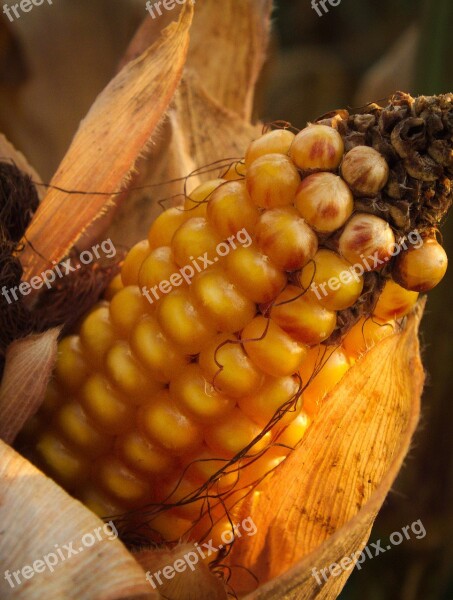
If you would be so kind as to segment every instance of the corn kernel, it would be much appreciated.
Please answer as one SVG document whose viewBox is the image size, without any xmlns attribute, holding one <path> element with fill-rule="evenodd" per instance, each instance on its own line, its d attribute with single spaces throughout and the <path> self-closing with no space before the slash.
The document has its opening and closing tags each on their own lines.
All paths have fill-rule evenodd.
<svg viewBox="0 0 453 600">
<path fill-rule="evenodd" d="M 151 301 L 156 302 L 162 294 L 162 282 L 170 279 L 172 275 L 176 273 L 179 269 L 173 258 L 172 250 L 170 246 L 163 246 L 152 250 L 142 264 L 139 274 L 139 284 L 142 292 L 145 285 L 149 290 L 147 298 L 151 306 Z M 177 287 L 184 282 L 181 277 L 179 285 L 171 284 Z M 153 287 L 156 292 L 153 292 Z"/>
<path fill-rule="evenodd" d="M 446 253 L 442 246 L 433 238 L 423 240 L 423 245 L 416 247 L 414 246 L 402 251 L 397 257 L 392 271 L 392 275 L 396 282 L 408 290 L 420 292 L 425 292 L 430 290 L 436 286 L 442 279 L 446 273 L 448 262 L 448 258 Z"/>
<path fill-rule="evenodd" d="M 419 295 L 418 292 L 407 290 L 399 285 L 391 279 L 388 279 L 385 284 L 374 309 L 373 314 L 379 318 L 386 321 L 401 318 L 408 314 L 416 303 Z"/>
<path fill-rule="evenodd" d="M 280 154 L 267 154 L 256 159 L 248 168 L 246 178 L 246 186 L 251 199 L 256 206 L 263 208 L 274 208 L 290 205 L 294 201 L 300 182 L 300 177 L 298 172 L 291 159 L 284 155 Z"/>
<path fill-rule="evenodd" d="M 243 397 L 238 400 L 239 406 L 244 413 L 256 423 L 262 427 L 266 426 L 279 409 L 282 415 L 279 424 L 287 424 L 295 419 L 302 405 L 302 400 L 297 398 L 299 391 L 300 385 L 296 378 L 289 376 L 276 378 L 267 376 L 261 388 L 253 393 Z"/>
<path fill-rule="evenodd" d="M 90 313 L 85 319 L 80 329 L 80 337 L 81 343 L 90 363 L 98 367 L 102 366 L 104 358 L 108 351 L 115 341 L 116 336 L 110 319 L 109 308 L 106 306 L 102 306 Z"/>
<path fill-rule="evenodd" d="M 76 485 L 80 485 L 83 480 L 88 476 L 88 460 L 68 447 L 69 446 L 63 442 L 59 435 L 50 431 L 48 431 L 41 434 L 36 445 L 36 450 L 39 458 L 57 481 L 60 482 L 68 488 L 73 489 Z"/>
<path fill-rule="evenodd" d="M 109 495 L 126 506 L 133 507 L 142 505 L 146 502 L 151 500 L 152 495 L 150 485 L 145 479 L 140 477 L 127 467 L 118 458 L 111 456 L 105 456 L 95 461 L 93 468 L 93 473 L 98 483 L 104 490 Z"/>
<path fill-rule="evenodd" d="M 154 475 L 167 474 L 175 468 L 176 464 L 175 460 L 163 451 L 162 449 L 155 446 L 144 436 L 137 431 L 130 431 L 116 438 L 115 445 L 115 450 L 119 457 L 128 466 L 132 469 L 147 474 Z"/>
<path fill-rule="evenodd" d="M 295 134 L 288 130 L 282 129 L 275 129 L 264 134 L 252 142 L 251 143 L 248 148 L 245 157 L 245 167 L 248 168 L 256 159 L 268 154 L 282 154 L 287 155 L 295 138 Z"/>
<path fill-rule="evenodd" d="M 179 267 L 189 266 L 195 258 L 195 262 L 202 257 L 218 258 L 216 251 L 217 246 L 221 240 L 209 224 L 205 218 L 195 217 L 188 220 L 178 229 L 173 237 L 171 245 L 174 259 Z M 194 266 L 197 270 L 201 270 L 201 267 Z"/>
<path fill-rule="evenodd" d="M 359 321 L 349 330 L 343 341 L 343 345 L 348 357 L 357 358 L 380 341 L 396 332 L 396 323 L 393 321 L 383 321 L 375 317 L 366 318 L 362 316 Z"/>
<path fill-rule="evenodd" d="M 124 286 L 131 285 L 137 285 L 138 283 L 139 272 L 143 262 L 149 254 L 151 250 L 147 240 L 142 240 L 130 249 L 121 268 L 121 278 Z"/>
<path fill-rule="evenodd" d="M 108 301 L 111 301 L 117 292 L 118 292 L 124 287 L 122 282 L 121 273 L 118 273 L 110 282 L 103 294 L 103 298 Z"/>
<path fill-rule="evenodd" d="M 290 150 L 290 156 L 299 168 L 305 170 L 319 170 L 332 171 L 336 169 L 339 165 L 343 156 L 344 148 L 342 137 L 336 130 L 328 126 L 315 124 L 310 125 L 299 132 L 296 136 Z"/>
<path fill-rule="evenodd" d="M 214 191 L 221 187 L 225 182 L 225 180 L 221 178 L 210 180 L 201 184 L 192 191 L 186 199 L 184 204 L 184 208 L 186 212 L 186 218 L 201 217 L 206 217 L 207 205 L 212 196 Z"/>
<path fill-rule="evenodd" d="M 87 376 L 88 368 L 83 356 L 83 350 L 80 344 L 80 338 L 74 334 L 61 340 L 58 345 L 58 351 L 57 360 L 55 368 L 55 375 L 58 382 L 72 391 L 77 390 L 82 384 Z"/>
<path fill-rule="evenodd" d="M 114 326 L 122 337 L 128 338 L 133 327 L 146 313 L 147 307 L 147 303 L 140 290 L 137 286 L 126 286 L 116 294 L 110 303 L 110 319 Z"/>
<path fill-rule="evenodd" d="M 223 180 L 232 181 L 237 180 L 245 177 L 246 173 L 246 168 L 245 164 L 243 160 L 238 160 L 240 161 L 235 161 L 228 165 L 227 169 L 222 172 L 220 176 Z"/>
<path fill-rule="evenodd" d="M 121 433 L 130 428 L 134 425 L 135 413 L 128 401 L 127 397 L 121 396 L 119 392 L 113 389 L 108 380 L 101 373 L 91 374 L 85 383 L 81 392 L 80 400 L 85 410 L 98 427 L 113 435 Z"/>
<path fill-rule="evenodd" d="M 208 221 L 216 231 L 224 240 L 231 236 L 235 236 L 236 233 L 244 228 L 252 236 L 259 216 L 259 212 L 256 206 L 252 202 L 246 189 L 245 181 L 232 181 L 221 185 L 212 195 L 207 206 L 207 217 Z"/>
<path fill-rule="evenodd" d="M 112 439 L 102 434 L 94 427 L 89 418 L 78 402 L 72 400 L 60 408 L 56 415 L 54 425 L 63 438 L 82 452 L 92 456 L 97 456 L 108 451 L 111 445 Z"/>
<path fill-rule="evenodd" d="M 195 216 L 192 212 L 188 213 L 183 206 L 178 207 L 173 207 L 166 210 L 155 219 L 148 232 L 148 240 L 150 249 L 153 250 L 163 246 L 170 246 L 174 234 L 179 227 L 189 218 Z"/>
</svg>

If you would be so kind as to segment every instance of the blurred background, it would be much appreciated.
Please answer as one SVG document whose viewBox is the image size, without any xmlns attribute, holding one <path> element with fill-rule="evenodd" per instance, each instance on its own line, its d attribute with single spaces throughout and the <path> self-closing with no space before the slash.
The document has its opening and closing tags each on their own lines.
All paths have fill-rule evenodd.
<svg viewBox="0 0 453 600">
<path fill-rule="evenodd" d="M 327 13 L 318 4 L 322 17 L 311 7 L 311 0 L 277 0 L 269 55 L 257 91 L 255 116 L 265 121 L 285 119 L 300 127 L 324 112 L 341 107 L 356 107 L 371 101 L 385 100 L 393 91 L 404 90 L 414 95 L 453 91 L 453 0 L 340 0 L 335 8 L 326 2 Z M 98 94 L 115 73 L 122 55 L 135 30 L 145 16 L 144 0 L 58 0 L 54 6 L 43 4 L 12 22 L 3 14 L 0 18 L 0 129 L 27 157 L 45 182 L 49 180 L 62 158 L 79 123 Z M 341 595 L 341 600 L 453 600 L 453 387 L 452 383 L 453 295 L 453 268 L 430 295 L 422 327 L 422 347 L 427 376 L 420 426 L 405 465 L 376 522 L 369 541 L 381 540 L 385 548 L 390 534 L 420 519 L 427 532 L 425 539 L 409 539 L 375 559 L 366 561 L 360 571 L 355 570 Z M 452 217 L 442 230 L 447 253 L 453 257 L 453 225 Z"/>
</svg>

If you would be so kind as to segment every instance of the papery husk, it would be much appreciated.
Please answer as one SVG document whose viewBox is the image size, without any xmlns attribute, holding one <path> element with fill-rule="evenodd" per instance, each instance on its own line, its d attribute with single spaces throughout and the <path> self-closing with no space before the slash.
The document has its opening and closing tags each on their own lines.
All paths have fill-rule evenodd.
<svg viewBox="0 0 453 600">
<path fill-rule="evenodd" d="M 81 538 L 103 525 L 102 521 L 78 502 L 68 496 L 66 492 L 8 446 L 0 441 L 0 521 L 1 525 L 0 544 L 0 597 L 4 600 L 13 599 L 39 600 L 84 599 L 111 600 L 123 598 L 138 598 L 157 600 L 161 597 L 151 590 L 145 579 L 144 571 L 118 539 L 109 540 L 107 535 L 102 534 L 103 540 L 59 562 L 53 573 L 47 569 L 28 580 L 19 575 L 23 583 L 12 589 L 3 574 L 6 570 L 17 571 L 50 553 L 56 551 L 56 543 L 67 554 L 64 545 L 73 542 L 77 551 L 81 546 Z"/>
<path fill-rule="evenodd" d="M 57 341 L 61 328 L 57 327 L 37 335 L 33 335 L 14 341 L 8 348 L 6 354 L 5 367 L 0 386 L 0 439 L 11 444 L 30 417 L 36 413 L 43 400 L 48 383 L 52 373 L 57 353 Z"/>
<path fill-rule="evenodd" d="M 418 422 L 424 377 L 418 341 L 418 329 L 424 305 L 422 300 L 408 319 L 404 330 L 385 339 L 359 359 L 328 396 L 301 444 L 268 480 L 261 484 L 259 493 L 249 497 L 242 505 L 237 520 L 251 515 L 258 531 L 251 541 L 238 540 L 227 560 L 233 571 L 231 584 L 236 591 L 244 591 L 254 585 L 252 578 L 245 575 L 243 570 L 234 570 L 234 564 L 245 566 L 260 581 L 260 588 L 246 596 L 248 600 L 265 599 L 312 600 L 336 598 L 350 574 L 349 570 L 319 586 L 311 572 L 313 568 L 320 570 L 362 549 L 367 541 L 374 519 L 397 475 L 410 446 L 411 439 Z"/>
<path fill-rule="evenodd" d="M 193 5 L 188 1 L 184 6 L 179 21 L 169 26 L 156 43 L 135 60 L 127 64 L 98 97 L 79 129 L 51 184 L 70 190 L 82 190 L 103 193 L 108 195 L 70 195 L 51 187 L 27 232 L 27 237 L 45 259 L 27 246 L 22 256 L 25 280 L 39 273 L 53 260 L 59 261 L 94 221 L 118 201 L 118 194 L 111 194 L 123 189 L 139 156 L 144 150 L 162 116 L 165 112 L 179 82 L 188 47 L 189 30 L 193 14 Z M 52 235 L 49 235 L 49 222 L 52 222 Z"/>
</svg>

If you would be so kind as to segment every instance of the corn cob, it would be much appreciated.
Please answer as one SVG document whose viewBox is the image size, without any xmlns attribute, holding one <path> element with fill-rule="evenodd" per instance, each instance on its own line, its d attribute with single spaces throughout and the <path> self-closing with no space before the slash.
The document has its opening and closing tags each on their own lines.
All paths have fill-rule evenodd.
<svg viewBox="0 0 453 600">
<path fill-rule="evenodd" d="M 243 160 L 231 166 L 217 179 L 203 183 L 187 197 L 184 206 L 166 209 L 152 225 L 147 239 L 133 246 L 102 300 L 85 317 L 78 330 L 60 341 L 57 365 L 41 411 L 30 424 L 22 442 L 33 460 L 102 517 L 127 513 L 126 527 L 137 532 L 146 521 L 146 532 L 172 541 L 187 533 L 196 540 L 215 522 L 213 536 L 229 528 L 228 512 L 260 479 L 279 465 L 302 438 L 311 420 L 316 417 L 321 401 L 362 353 L 395 329 L 417 300 L 419 292 L 433 288 L 446 273 L 446 254 L 435 239 L 435 226 L 451 204 L 450 178 L 452 162 L 446 151 L 451 97 L 413 99 L 398 93 L 386 109 L 373 105 L 354 117 L 342 110 L 325 116 L 296 134 L 287 128 L 268 131 L 250 145 Z M 395 257 L 395 242 L 405 240 L 416 229 L 423 243 L 419 248 L 403 246 Z M 425 123 L 425 141 L 411 146 L 411 126 L 419 129 Z M 434 138 L 427 124 L 438 123 Z M 350 268 L 361 265 L 360 275 Z"/>
</svg>

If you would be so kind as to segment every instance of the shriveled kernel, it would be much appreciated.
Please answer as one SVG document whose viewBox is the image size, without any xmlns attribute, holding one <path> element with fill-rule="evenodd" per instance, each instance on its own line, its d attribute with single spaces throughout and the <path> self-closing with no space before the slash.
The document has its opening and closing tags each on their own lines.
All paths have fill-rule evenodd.
<svg viewBox="0 0 453 600">
<path fill-rule="evenodd" d="M 295 340 L 310 345 L 318 344 L 328 338 L 336 327 L 336 312 L 328 309 L 321 305 L 318 300 L 310 294 L 305 293 L 299 288 L 295 286 L 288 286 L 276 299 L 271 311 L 271 316 L 274 322 L 276 323 Z"/>
<path fill-rule="evenodd" d="M 222 456 L 233 456 L 242 450 L 247 446 L 261 433 L 262 429 L 255 423 L 245 415 L 238 409 L 236 408 L 218 423 L 206 429 L 205 434 L 205 440 L 210 449 Z M 269 431 L 258 441 L 253 446 L 247 454 L 253 454 L 258 452 L 264 448 L 270 443 L 271 436 Z"/>
<path fill-rule="evenodd" d="M 301 365 L 300 372 L 304 388 L 303 395 L 303 410 L 311 416 L 314 416 L 319 410 L 324 396 L 331 391 L 340 380 L 350 367 L 350 363 L 343 349 L 332 346 L 317 346 L 310 349 L 307 356 Z"/>
<path fill-rule="evenodd" d="M 59 409 L 55 417 L 54 425 L 66 441 L 84 453 L 93 456 L 99 455 L 107 451 L 111 445 L 111 438 L 100 433 L 93 425 L 86 413 L 78 402 L 71 400 Z"/>
<path fill-rule="evenodd" d="M 135 328 L 131 336 L 130 342 L 132 350 L 141 363 L 153 379 L 163 383 L 167 383 L 171 380 L 172 376 L 186 365 L 188 361 L 188 357 L 181 352 L 165 335 L 155 317 L 145 317 Z"/>
<path fill-rule="evenodd" d="M 264 375 L 254 364 L 246 354 L 238 339 L 221 334 L 215 337 L 201 352 L 199 356 L 199 364 L 206 379 L 219 391 L 234 398 L 239 398 L 255 390 L 259 389 Z"/>
<path fill-rule="evenodd" d="M 207 205 L 208 202 L 212 196 L 213 192 L 225 183 L 224 178 L 217 178 L 203 183 L 196 187 L 189 195 L 186 199 L 184 204 L 184 208 L 187 218 L 200 217 L 206 217 Z"/>
<path fill-rule="evenodd" d="M 411 310 L 417 301 L 419 294 L 418 292 L 407 290 L 399 285 L 391 279 L 388 279 L 385 284 L 381 292 L 377 303 L 372 314 L 383 320 L 398 319 L 408 314 Z"/>
<path fill-rule="evenodd" d="M 152 250 L 143 263 L 139 273 L 139 285 L 142 292 L 147 297 L 147 302 L 151 305 L 156 303 L 160 297 L 170 292 L 173 287 L 178 287 L 185 284 L 181 276 L 176 280 L 170 281 L 171 276 L 179 271 L 179 267 L 176 263 L 173 258 L 172 250 L 170 246 L 163 246 Z"/>
<path fill-rule="evenodd" d="M 295 205 L 298 211 L 308 224 L 317 231 L 323 233 L 330 233 L 342 227 L 352 213 L 354 204 L 351 191 L 342 179 L 336 175 L 326 172 L 318 172 L 303 179 L 297 191 Z"/>
<path fill-rule="evenodd" d="M 365 318 L 361 317 L 359 321 L 351 328 L 345 337 L 342 344 L 348 356 L 352 358 L 357 358 L 383 339 L 397 332 L 397 327 L 395 321 L 384 321 L 376 317 Z"/>
<path fill-rule="evenodd" d="M 393 232 L 388 222 L 374 215 L 365 213 L 356 213 L 351 218 L 346 225 L 339 239 L 339 250 L 341 255 L 347 260 L 354 265 L 362 265 L 365 271 L 381 270 L 390 259 L 397 249 Z"/>
<path fill-rule="evenodd" d="M 244 347 L 248 355 L 258 368 L 271 376 L 280 377 L 290 375 L 298 370 L 307 352 L 307 347 L 303 344 L 295 340 L 287 333 L 274 321 L 261 316 L 258 316 L 245 327 L 241 334 Z"/>
<path fill-rule="evenodd" d="M 433 238 L 423 239 L 423 245 L 418 247 L 412 246 L 407 249 L 402 251 L 397 257 L 392 270 L 392 275 L 396 282 L 406 289 L 411 291 L 424 292 L 428 291 L 435 287 L 442 279 L 447 271 L 448 261 L 447 255 L 443 247 Z"/>
<path fill-rule="evenodd" d="M 83 357 L 83 350 L 81 346 L 79 336 L 75 335 L 71 335 L 64 338 L 59 342 L 57 360 L 55 368 L 55 374 L 58 382 L 72 391 L 76 390 L 83 384 L 88 372 L 88 367 Z"/>
<path fill-rule="evenodd" d="M 194 450 L 197 446 L 201 445 L 202 439 L 201 429 L 196 425 L 194 420 L 182 413 L 170 396 L 169 391 L 165 390 L 153 396 L 152 400 L 141 408 L 137 416 L 137 421 L 143 429 L 143 431 L 150 441 L 158 445 L 172 454 L 177 455 L 186 453 Z"/>
<path fill-rule="evenodd" d="M 239 288 L 252 301 L 258 303 L 265 303 L 271 301 L 282 290 L 285 285 L 287 280 L 284 272 L 276 267 L 267 256 L 260 252 L 256 246 L 252 245 L 248 247 L 240 247 L 226 257 L 226 267 L 232 282 L 236 284 Z"/>
<path fill-rule="evenodd" d="M 87 413 L 96 424 L 100 428 L 111 434 L 118 434 L 123 432 L 130 428 L 134 425 L 135 412 L 131 407 L 127 396 L 121 396 L 117 390 L 114 390 L 106 377 L 100 373 L 96 373 L 89 377 L 83 387 L 81 393 L 80 400 Z"/>
<path fill-rule="evenodd" d="M 190 414 L 198 421 L 209 423 L 215 422 L 222 418 L 234 408 L 236 402 L 231 398 L 220 393 L 206 380 L 198 364 L 193 363 L 188 365 L 175 374 L 170 384 L 170 395 L 183 412 Z"/>
<path fill-rule="evenodd" d="M 257 158 L 267 154 L 282 154 L 287 155 L 295 138 L 295 134 L 288 130 L 282 129 L 275 129 L 264 134 L 250 143 L 245 156 L 245 165 L 247 169 Z"/>
<path fill-rule="evenodd" d="M 142 264 L 145 259 L 151 251 L 148 240 L 142 240 L 133 246 L 129 251 L 121 268 L 121 276 L 123 285 L 137 285 L 139 272 Z"/>
<path fill-rule="evenodd" d="M 376 150 L 367 146 L 362 145 L 354 147 L 345 154 L 341 167 L 341 175 L 357 196 L 375 196 L 385 185 L 388 179 L 389 173 L 389 167 L 384 157 Z"/>
<path fill-rule="evenodd" d="M 246 180 L 246 186 L 252 201 L 257 206 L 263 208 L 272 208 L 290 205 L 294 201 L 297 189 L 300 183 L 300 177 L 298 172 L 291 159 L 284 155 L 280 154 L 267 154 L 255 160 L 250 166 L 247 171 Z"/>
<path fill-rule="evenodd" d="M 161 385 L 150 377 L 146 375 L 143 369 L 133 355 L 128 345 L 123 342 L 116 342 L 107 354 L 105 367 L 110 379 L 124 394 L 128 395 L 131 402 L 137 404 L 154 393 Z"/>
<path fill-rule="evenodd" d="M 189 289 L 184 289 L 180 290 L 174 290 L 171 295 L 166 296 L 160 300 L 157 310 L 157 315 L 158 321 L 164 332 L 174 344 L 180 347 L 181 352 L 188 354 L 198 354 L 201 350 L 216 332 L 215 328 L 201 313 L 194 303 Z"/>
<path fill-rule="evenodd" d="M 351 271 L 352 265 L 335 252 L 325 249 L 320 249 L 309 263 L 302 270 L 299 278 L 302 288 L 309 291 L 314 295 L 321 305 L 331 310 L 343 310 L 355 304 L 363 291 L 363 277 Z"/>
<path fill-rule="evenodd" d="M 176 467 L 176 461 L 160 448 L 152 444 L 147 438 L 137 431 L 130 431 L 118 437 L 115 442 L 115 451 L 128 467 L 146 474 L 155 475 L 167 474 Z"/>
<path fill-rule="evenodd" d="M 79 453 L 71 449 L 67 443 L 64 443 L 59 435 L 50 431 L 41 434 L 36 445 L 37 454 L 40 460 L 50 472 L 57 481 L 63 483 L 68 489 L 72 490 L 76 485 L 79 486 L 88 475 L 89 467 L 88 460 Z"/>
<path fill-rule="evenodd" d="M 111 322 L 109 310 L 108 306 L 102 306 L 89 314 L 85 319 L 80 329 L 80 338 L 82 346 L 91 364 L 97 367 L 102 366 L 104 358 L 109 349 L 115 341 L 116 337 L 116 333 Z"/>
<path fill-rule="evenodd" d="M 197 275 L 193 282 L 192 290 L 193 296 L 206 320 L 214 326 L 217 331 L 228 333 L 241 330 L 256 314 L 256 305 L 243 294 L 231 280 L 223 269 L 212 268 Z"/>
<path fill-rule="evenodd" d="M 253 234 L 260 213 L 251 200 L 244 181 L 231 181 L 224 184 L 213 192 L 207 206 L 207 220 L 222 238 L 226 239 L 230 236 L 236 236 L 237 232 L 245 228 L 249 235 Z M 235 237 L 230 243 L 238 244 Z"/>
<path fill-rule="evenodd" d="M 122 282 L 121 273 L 118 273 L 110 282 L 103 295 L 103 298 L 108 301 L 111 301 L 117 292 L 118 292 L 124 287 Z"/>
<path fill-rule="evenodd" d="M 336 169 L 339 165 L 343 156 L 344 146 L 342 138 L 338 131 L 329 126 L 316 124 L 310 125 L 299 132 L 296 136 L 290 150 L 290 155 L 297 167 L 304 170 L 319 170 L 332 171 Z"/>
<path fill-rule="evenodd" d="M 216 249 L 221 239 L 204 217 L 197 217 L 188 219 L 183 225 L 181 225 L 178 229 L 173 237 L 171 246 L 175 262 L 181 267 L 193 265 L 192 260 L 196 261 L 202 257 L 207 257 L 210 261 L 217 257 Z M 203 267 L 203 261 L 198 265 L 200 271 Z"/>
<path fill-rule="evenodd" d="M 113 456 L 104 456 L 97 460 L 93 466 L 93 474 L 95 479 L 105 492 L 126 505 L 133 507 L 142 505 L 151 499 L 151 489 L 148 481 L 144 478 L 140 477 L 120 460 Z"/>
<path fill-rule="evenodd" d="M 316 253 L 318 246 L 317 236 L 314 232 L 301 217 L 297 210 L 291 207 L 272 209 L 264 212 L 259 219 L 256 229 L 256 244 L 264 254 L 268 256 L 277 268 L 287 271 L 292 271 L 302 268 Z"/>
<path fill-rule="evenodd" d="M 183 206 L 172 207 L 164 211 L 155 219 L 150 228 L 148 234 L 148 238 L 149 246 L 151 250 L 164 246 L 170 246 L 172 238 L 177 229 L 189 218 L 195 216 L 194 214 L 185 210 Z"/>
<path fill-rule="evenodd" d="M 274 415 L 280 410 L 280 414 L 283 415 L 279 421 L 280 424 L 287 424 L 295 419 L 301 408 L 302 404 L 302 400 L 299 394 L 300 383 L 296 378 L 289 376 L 276 378 L 267 376 L 261 388 L 253 393 L 238 399 L 239 406 L 244 413 L 256 423 L 262 427 L 268 424 Z"/>
<path fill-rule="evenodd" d="M 138 286 L 126 286 L 115 295 L 110 304 L 110 317 L 114 326 L 121 336 L 127 338 L 135 324 L 146 314 L 147 307 L 147 303 L 142 294 Z"/>
</svg>

